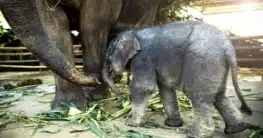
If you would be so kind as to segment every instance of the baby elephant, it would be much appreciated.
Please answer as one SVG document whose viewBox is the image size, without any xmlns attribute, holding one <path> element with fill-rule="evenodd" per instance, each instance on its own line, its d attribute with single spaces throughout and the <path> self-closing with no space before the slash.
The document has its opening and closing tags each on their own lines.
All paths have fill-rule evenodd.
<svg viewBox="0 0 263 138">
<path fill-rule="evenodd" d="M 132 105 L 132 118 L 127 120 L 127 125 L 132 126 L 142 126 L 145 122 L 144 117 L 145 115 L 147 102 L 156 85 L 158 87 L 167 117 L 165 125 L 179 127 L 183 125 L 178 106 L 175 90 L 182 90 L 191 100 L 193 105 L 195 118 L 194 119 L 194 124 L 189 133 L 189 137 L 200 137 L 211 136 L 214 128 L 212 117 L 212 110 L 213 104 L 223 118 L 226 125 L 225 134 L 233 134 L 245 130 L 251 126 L 243 121 L 241 112 L 237 108 L 225 95 L 227 79 L 229 68 L 231 68 L 232 79 L 235 90 L 238 97 L 241 102 L 241 110 L 250 115 L 253 113 L 245 101 L 241 93 L 237 80 L 237 65 L 235 49 L 226 35 L 215 27 L 208 24 L 196 21 L 180 21 L 162 25 L 154 26 L 138 30 L 125 31 L 121 33 L 111 42 L 106 54 L 103 70 L 103 80 L 108 83 L 112 90 L 118 93 L 114 85 L 112 78 L 122 73 L 127 68 L 133 76 L 130 86 Z"/>
</svg>

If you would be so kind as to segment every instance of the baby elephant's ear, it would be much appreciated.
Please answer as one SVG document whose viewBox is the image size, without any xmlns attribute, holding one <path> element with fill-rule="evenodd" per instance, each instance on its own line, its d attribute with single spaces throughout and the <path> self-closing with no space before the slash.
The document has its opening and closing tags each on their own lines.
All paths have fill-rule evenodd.
<svg viewBox="0 0 263 138">
<path fill-rule="evenodd" d="M 134 42 L 134 46 L 135 50 L 139 51 L 140 49 L 140 44 L 137 38 L 134 36 L 133 38 Z"/>
<path fill-rule="evenodd" d="M 120 42 L 122 46 L 121 50 L 118 50 L 121 52 L 122 58 L 122 63 L 123 67 L 126 66 L 130 59 L 134 57 L 139 51 L 141 48 L 140 49 L 140 44 L 138 40 L 135 35 L 131 34 L 128 34 L 123 36 L 121 41 Z"/>
<path fill-rule="evenodd" d="M 127 59 L 127 63 L 128 61 L 128 60 L 134 57 L 140 50 L 140 44 L 138 40 L 135 36 L 130 37 L 130 41 L 129 39 L 130 42 L 128 46 L 128 52 L 127 50 L 128 53 L 127 54 L 129 59 Z"/>
</svg>

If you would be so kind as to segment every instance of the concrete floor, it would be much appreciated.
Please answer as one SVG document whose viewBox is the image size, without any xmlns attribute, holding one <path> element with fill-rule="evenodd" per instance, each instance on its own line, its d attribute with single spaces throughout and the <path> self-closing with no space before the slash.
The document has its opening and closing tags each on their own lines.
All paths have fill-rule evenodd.
<svg viewBox="0 0 263 138">
<path fill-rule="evenodd" d="M 90 132 L 76 133 L 72 134 L 68 132 L 75 128 L 80 128 L 83 126 L 74 124 L 69 125 L 65 122 L 58 122 L 54 125 L 48 126 L 38 130 L 35 135 L 31 136 L 33 129 L 24 127 L 18 124 L 14 124 L 8 125 L 5 129 L 0 132 L 0 138 L 65 138 L 97 138 L 94 134 Z M 192 114 L 189 112 L 182 112 L 183 119 L 186 122 L 185 126 L 179 129 L 175 128 L 171 129 L 165 129 L 157 128 L 153 129 L 141 128 L 137 128 L 129 127 L 124 124 L 125 119 L 121 118 L 110 122 L 103 122 L 101 123 L 107 125 L 112 125 L 114 124 L 123 130 L 132 129 L 166 138 L 187 138 L 186 134 L 180 134 L 178 131 L 184 128 L 186 128 L 191 121 Z M 23 96 L 22 99 L 14 103 L 16 105 L 9 109 L 9 110 L 13 112 L 17 112 L 22 111 L 28 115 L 34 115 L 39 112 L 49 110 L 49 103 L 40 103 L 39 101 L 44 99 L 39 94 L 32 94 L 34 95 Z M 0 73 L 0 80 L 12 80 L 14 81 L 32 78 L 41 78 L 45 83 L 41 85 L 39 89 L 43 88 L 50 92 L 54 91 L 54 81 L 52 75 L 49 73 L 42 73 L 40 76 L 38 73 L 34 74 L 30 73 Z M 261 76 L 257 76 L 252 74 L 248 74 L 244 75 L 240 74 L 239 77 L 239 83 L 242 90 L 243 95 L 254 93 L 260 93 L 253 97 L 263 97 L 263 83 L 261 80 Z M 263 100 L 252 101 L 252 100 L 247 99 L 254 96 L 245 96 L 246 99 L 253 111 L 253 115 L 245 118 L 247 120 L 256 125 L 263 127 Z M 247 138 L 250 132 L 249 130 L 233 135 L 228 135 L 228 136 L 223 133 L 224 127 L 224 123 L 219 120 L 215 120 L 216 127 L 215 138 Z M 231 79 L 228 80 L 227 94 L 236 104 L 239 108 L 239 102 L 235 94 Z M 149 118 L 154 120 L 156 123 L 163 124 L 165 117 L 160 114 L 156 114 L 149 117 Z M 53 134 L 43 133 L 40 131 L 46 129 L 60 129 L 60 132 Z M 52 100 L 54 93 L 44 98 L 46 100 Z"/>
</svg>

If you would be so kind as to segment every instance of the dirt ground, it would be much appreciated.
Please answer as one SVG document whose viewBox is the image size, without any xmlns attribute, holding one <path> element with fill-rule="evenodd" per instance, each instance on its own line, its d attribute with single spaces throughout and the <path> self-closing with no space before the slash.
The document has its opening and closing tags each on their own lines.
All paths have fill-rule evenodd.
<svg viewBox="0 0 263 138">
<path fill-rule="evenodd" d="M 32 137 L 31 135 L 34 130 L 30 127 L 24 127 L 19 124 L 10 124 L 0 132 L 0 138 L 66 138 L 96 138 L 96 136 L 90 131 L 78 133 L 68 133 L 73 129 L 77 129 L 83 127 L 82 125 L 70 124 L 67 122 L 56 122 L 56 125 L 51 125 L 37 130 L 37 131 Z M 136 130 L 150 134 L 156 135 L 165 138 L 187 138 L 186 134 L 182 133 L 188 126 L 191 122 L 192 112 L 182 112 L 182 116 L 186 124 L 181 128 L 175 128 L 167 129 L 157 128 L 153 129 L 138 127 L 140 128 L 129 127 L 124 124 L 126 118 L 122 118 L 109 122 L 102 122 L 102 124 L 108 125 L 112 126 L 114 124 L 123 130 L 131 129 Z M 14 112 L 23 112 L 27 115 L 31 115 L 32 116 L 41 111 L 45 111 L 49 110 L 50 103 L 43 103 L 38 101 L 43 100 L 52 100 L 54 94 L 50 94 L 46 97 L 41 96 L 42 92 L 35 92 L 35 94 L 23 96 L 19 101 L 15 102 L 15 106 L 8 109 L 9 111 Z M 48 72 L 36 73 L 22 72 L 17 73 L 0 73 L 0 80 L 10 80 L 17 81 L 25 79 L 34 78 L 39 78 L 45 82 L 37 88 L 41 91 L 42 89 L 46 92 L 54 92 L 55 88 L 52 74 Z M 254 97 L 263 97 L 263 83 L 260 76 L 253 74 L 239 74 L 239 83 L 241 88 L 244 95 L 252 93 L 259 93 Z M 249 97 L 251 96 L 246 96 L 249 104 L 253 111 L 253 115 L 251 116 L 245 117 L 245 119 L 253 124 L 263 127 L 263 100 L 254 100 Z M 224 127 L 224 123 L 220 120 L 215 120 L 216 130 L 214 138 L 247 138 L 251 131 L 249 130 L 233 135 L 228 135 L 228 136 L 223 133 Z M 240 103 L 237 99 L 234 90 L 231 79 L 228 80 L 227 94 L 236 104 L 239 108 Z M 165 117 L 166 116 L 159 114 L 149 116 L 149 119 L 153 119 L 156 123 L 163 124 Z M 59 130 L 59 132 L 54 134 L 44 133 L 41 131 L 50 129 L 55 130 Z"/>
</svg>

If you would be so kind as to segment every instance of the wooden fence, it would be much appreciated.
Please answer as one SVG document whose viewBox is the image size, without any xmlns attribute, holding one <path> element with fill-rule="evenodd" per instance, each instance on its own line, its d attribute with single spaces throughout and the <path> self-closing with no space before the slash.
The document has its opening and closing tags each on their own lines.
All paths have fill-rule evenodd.
<svg viewBox="0 0 263 138">
<path fill-rule="evenodd" d="M 14 69 L 28 70 L 26 69 L 40 70 L 47 69 L 47 67 L 42 63 L 30 52 L 24 47 L 1 47 L 0 50 L 0 69 L 4 71 L 8 71 L 8 69 Z M 263 45 L 259 44 L 260 45 L 242 45 L 236 44 L 235 47 L 238 59 L 238 64 L 240 67 L 257 68 L 263 68 Z M 83 60 L 82 59 L 82 50 L 81 45 L 73 45 L 75 56 L 75 60 L 76 66 L 78 69 L 82 69 Z M 239 37 L 229 37 L 231 40 L 236 42 L 241 41 L 252 40 L 263 39 L 263 35 L 259 36 Z"/>
<path fill-rule="evenodd" d="M 236 44 L 234 43 L 249 41 L 253 40 L 257 40 L 262 39 L 263 41 L 263 35 L 261 35 L 259 36 L 239 37 L 230 37 L 234 45 L 236 51 L 237 57 L 239 67 L 254 68 L 263 68 L 263 45 L 260 43 L 256 44 L 244 45 L 242 43 L 240 44 Z"/>
</svg>

